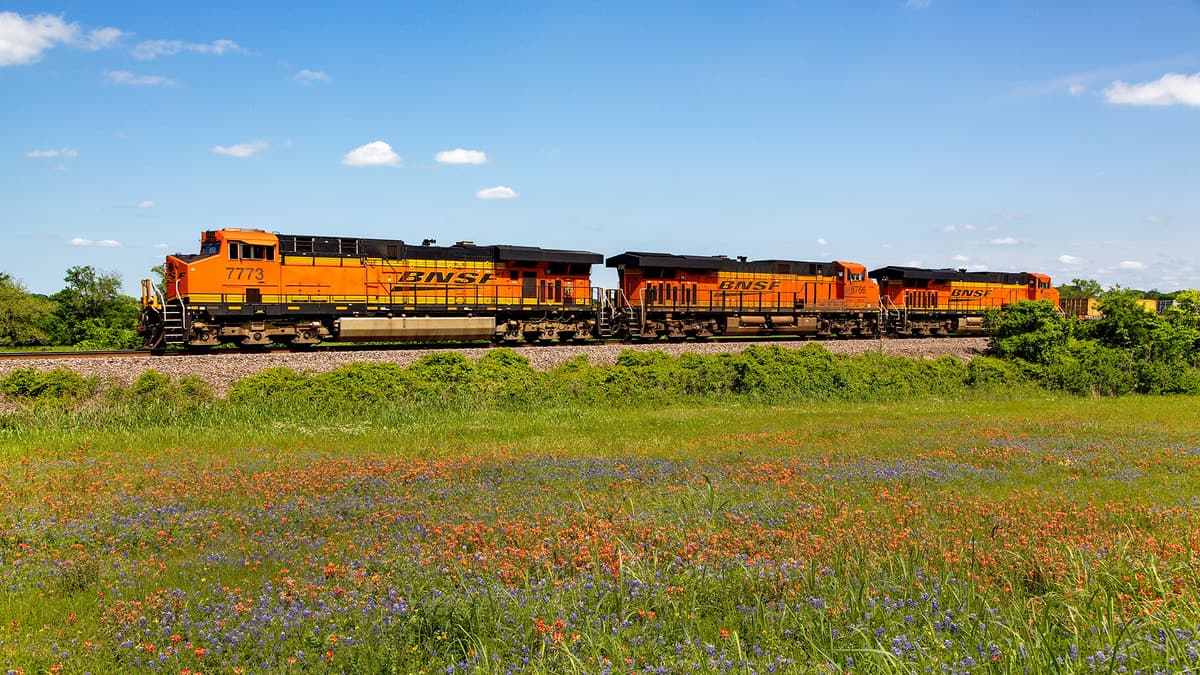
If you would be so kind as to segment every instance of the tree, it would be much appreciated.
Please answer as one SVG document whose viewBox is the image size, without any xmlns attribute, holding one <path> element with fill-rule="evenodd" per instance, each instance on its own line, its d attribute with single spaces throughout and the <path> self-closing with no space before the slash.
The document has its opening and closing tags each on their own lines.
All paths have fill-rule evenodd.
<svg viewBox="0 0 1200 675">
<path fill-rule="evenodd" d="M 68 269 L 65 278 L 68 286 L 51 297 L 57 304 L 54 314 L 53 335 L 57 342 L 66 345 L 77 345 L 86 342 L 89 348 L 117 348 L 137 344 L 135 330 L 139 312 L 138 301 L 121 293 L 121 276 L 115 272 L 99 273 L 90 266 L 77 266 Z"/>
<path fill-rule="evenodd" d="M 1200 290 L 1180 290 L 1175 295 L 1173 304 L 1166 310 L 1166 315 L 1172 323 L 1200 329 Z"/>
<path fill-rule="evenodd" d="M 1052 361 L 1057 351 L 1066 346 L 1072 335 L 1076 319 L 1061 315 L 1049 301 L 1020 301 L 988 315 L 987 324 L 992 331 L 990 350 L 997 355 L 1006 358 L 1019 358 L 1032 363 L 1047 364 Z"/>
<path fill-rule="evenodd" d="M 162 297 L 165 298 L 167 293 L 166 270 L 165 263 L 151 267 L 151 272 L 157 280 L 155 286 Z"/>
<path fill-rule="evenodd" d="M 1100 283 L 1091 279 L 1082 279 L 1076 278 L 1071 280 L 1071 284 L 1064 284 L 1057 287 L 1061 298 L 1066 299 L 1093 298 L 1101 297 L 1103 290 Z"/>
<path fill-rule="evenodd" d="M 20 283 L 7 274 L 0 272 L 0 346 L 25 346 L 49 344 L 51 340 L 48 329 L 53 311 L 53 303 L 41 296 L 29 294 Z"/>
<path fill-rule="evenodd" d="M 1102 297 L 1099 304 L 1102 316 L 1090 324 L 1090 335 L 1106 346 L 1133 351 L 1135 357 L 1144 358 L 1150 356 L 1153 338 L 1163 321 L 1158 315 L 1147 312 L 1138 302 L 1141 292 L 1115 287 Z"/>
</svg>

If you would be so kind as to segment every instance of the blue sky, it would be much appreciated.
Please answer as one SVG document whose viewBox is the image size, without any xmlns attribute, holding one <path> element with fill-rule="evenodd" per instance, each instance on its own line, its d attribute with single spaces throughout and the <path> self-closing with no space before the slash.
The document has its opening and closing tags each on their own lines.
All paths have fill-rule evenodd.
<svg viewBox="0 0 1200 675">
<path fill-rule="evenodd" d="M 383 3 L 35 2 L 0 5 L 0 222 L 0 268 L 39 293 L 59 290 L 66 267 L 84 264 L 121 273 L 129 293 L 167 251 L 195 252 L 202 229 L 252 227 L 288 233 L 505 243 L 594 250 L 608 255 L 637 250 L 985 269 L 1047 272 L 1058 282 L 1080 277 L 1160 291 L 1200 287 L 1200 2 L 1004 2 L 892 0 L 880 2 Z"/>
</svg>

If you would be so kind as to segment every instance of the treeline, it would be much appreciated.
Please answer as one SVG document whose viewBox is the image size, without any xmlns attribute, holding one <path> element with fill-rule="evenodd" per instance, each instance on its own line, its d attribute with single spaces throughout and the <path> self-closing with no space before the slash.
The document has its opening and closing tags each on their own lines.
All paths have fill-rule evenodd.
<svg viewBox="0 0 1200 675">
<path fill-rule="evenodd" d="M 1100 298 L 1108 292 L 1127 292 L 1132 294 L 1135 298 L 1159 300 L 1173 300 L 1179 295 L 1189 291 L 1178 291 L 1164 292 L 1153 289 L 1146 291 L 1114 287 L 1107 292 L 1099 281 L 1091 279 L 1073 278 L 1070 283 L 1065 283 L 1055 287 L 1062 299 L 1077 299 Z"/>
<path fill-rule="evenodd" d="M 89 266 L 78 266 L 67 269 L 64 289 L 48 296 L 28 292 L 21 283 L 6 273 L 0 272 L 0 346 L 23 347 L 52 345 L 69 346 L 78 349 L 124 349 L 138 347 L 141 342 L 136 330 L 140 309 L 138 301 L 121 293 L 122 278 L 116 273 L 102 273 Z"/>
<path fill-rule="evenodd" d="M 1162 315 L 1148 312 L 1138 303 L 1142 293 L 1118 288 L 1101 295 L 1099 302 L 1101 316 L 1093 321 L 1064 316 L 1048 303 L 1027 301 L 1011 305 L 989 317 L 988 324 L 992 332 L 991 350 L 994 355 L 1006 360 L 1024 377 L 1049 388 L 1078 394 L 1115 395 L 1130 393 L 1200 393 L 1200 291 L 1188 290 L 1175 293 L 1172 306 Z"/>
</svg>

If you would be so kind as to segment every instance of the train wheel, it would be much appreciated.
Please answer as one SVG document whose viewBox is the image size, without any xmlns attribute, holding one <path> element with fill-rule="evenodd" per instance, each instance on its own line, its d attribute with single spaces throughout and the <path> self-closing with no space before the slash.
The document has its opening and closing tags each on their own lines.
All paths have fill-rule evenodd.
<svg viewBox="0 0 1200 675">
<path fill-rule="evenodd" d="M 151 307 L 146 307 L 141 314 L 137 328 L 138 333 L 142 336 L 144 349 L 156 349 L 162 346 L 165 335 L 165 326 L 161 310 Z"/>
</svg>

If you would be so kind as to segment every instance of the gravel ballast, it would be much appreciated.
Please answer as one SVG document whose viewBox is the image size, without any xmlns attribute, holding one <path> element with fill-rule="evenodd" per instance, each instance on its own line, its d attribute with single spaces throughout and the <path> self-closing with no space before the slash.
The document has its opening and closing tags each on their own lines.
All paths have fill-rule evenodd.
<svg viewBox="0 0 1200 675">
<path fill-rule="evenodd" d="M 64 367 L 81 375 L 128 386 L 144 371 L 154 370 L 174 378 L 191 375 L 206 379 L 222 395 L 234 381 L 270 368 L 287 367 L 300 372 L 326 372 L 355 362 L 385 362 L 406 366 L 435 351 L 423 349 L 396 349 L 390 350 L 331 352 L 290 352 L 255 354 L 232 353 L 170 356 L 58 358 L 0 361 L 0 376 L 17 369 L 33 367 L 42 370 Z M 613 364 L 624 350 L 662 351 L 673 356 L 685 353 L 710 354 L 741 351 L 752 345 L 776 345 L 788 348 L 800 348 L 808 342 L 768 342 L 655 343 L 651 344 L 594 344 L 514 347 L 515 351 L 529 359 L 532 367 L 538 370 L 551 369 L 580 354 L 586 354 L 591 364 Z M 856 355 L 873 352 L 905 357 L 930 358 L 949 355 L 965 360 L 982 353 L 987 347 L 987 338 L 929 338 L 925 339 L 834 340 L 817 342 L 834 354 Z M 491 348 L 480 347 L 455 350 L 472 360 L 482 357 Z"/>
</svg>

